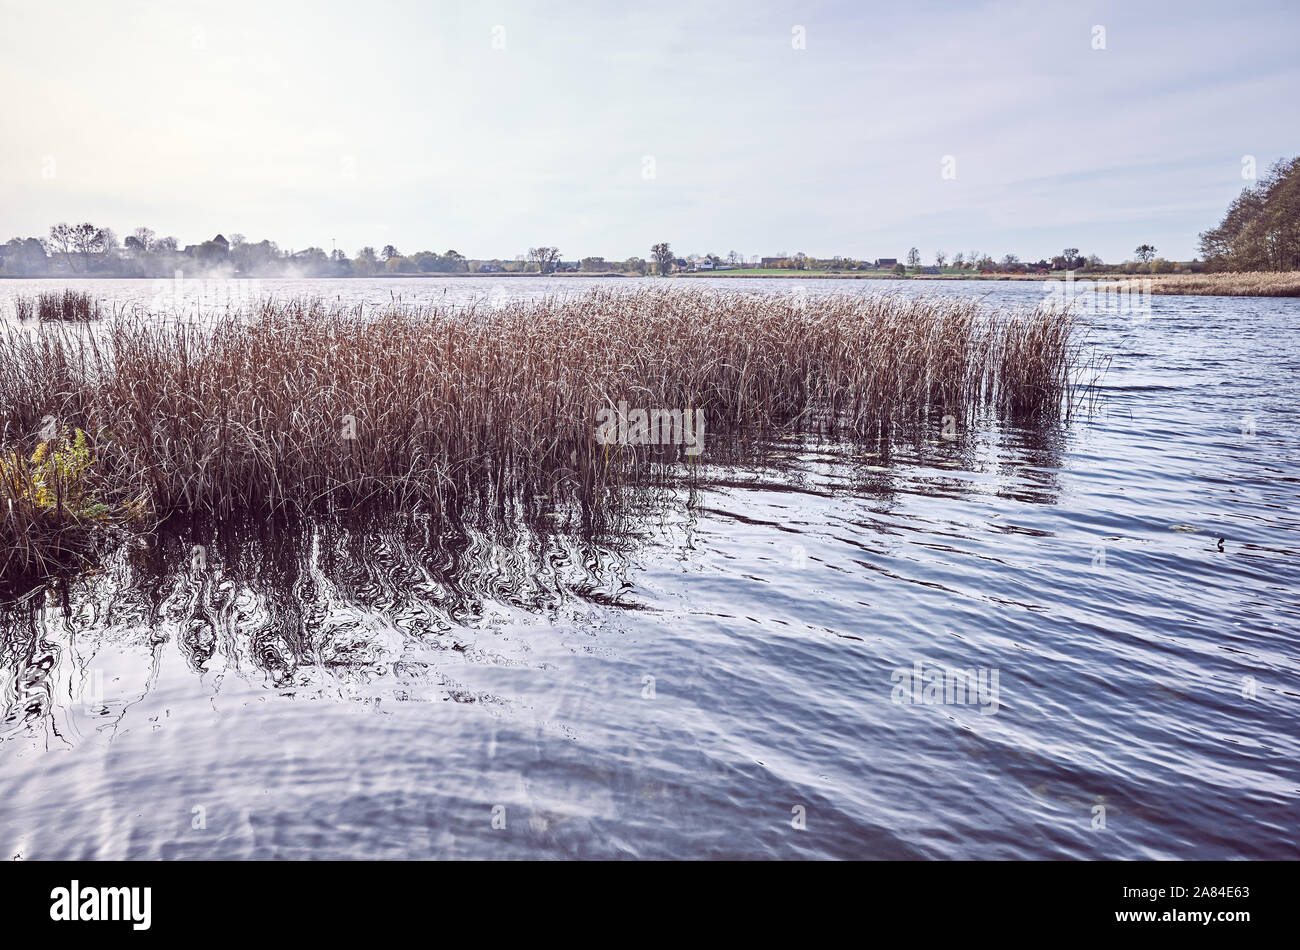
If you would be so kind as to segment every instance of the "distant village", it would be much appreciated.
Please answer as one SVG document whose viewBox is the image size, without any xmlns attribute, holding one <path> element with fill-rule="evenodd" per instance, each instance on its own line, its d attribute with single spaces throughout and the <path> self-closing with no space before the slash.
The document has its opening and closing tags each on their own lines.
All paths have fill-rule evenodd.
<svg viewBox="0 0 1300 950">
<path fill-rule="evenodd" d="M 673 257 L 671 263 L 671 273 L 693 273 L 759 270 L 858 271 L 891 271 L 899 264 L 897 259 L 854 260 L 845 258 L 818 259 L 801 256 L 758 257 L 748 260 L 740 257 L 724 258 L 714 255 L 700 255 L 688 257 Z M 607 261 L 603 258 L 591 257 L 576 261 L 556 261 L 554 273 L 628 273 L 638 271 L 636 258 L 626 261 Z M 646 273 L 658 273 L 659 267 L 652 261 L 647 266 Z"/>
<path fill-rule="evenodd" d="M 747 258 L 733 251 L 725 256 L 710 253 L 678 256 L 667 243 L 654 244 L 648 256 L 609 260 L 595 255 L 567 261 L 555 246 L 537 246 L 511 258 L 471 259 L 454 250 L 404 253 L 391 244 L 378 249 L 367 245 L 351 256 L 339 248 L 286 250 L 269 240 L 253 242 L 236 233 L 216 235 L 203 243 L 182 245 L 173 236 L 158 237 L 150 228 L 138 228 L 122 240 L 112 229 L 85 224 L 57 224 L 46 237 L 15 237 L 0 246 L 0 277 L 171 277 L 178 271 L 213 277 L 357 277 L 540 274 L 613 275 L 684 275 L 729 272 L 778 275 L 784 272 L 910 276 L 978 274 L 1048 274 L 1055 271 L 1121 271 L 1129 273 L 1173 273 L 1199 269 L 1198 263 L 1180 264 L 1158 258 L 1152 245 L 1138 246 L 1134 259 L 1117 265 L 1103 263 L 1100 258 L 1070 247 L 1052 258 L 1027 263 L 1011 253 L 997 259 L 977 251 L 948 253 L 937 250 L 927 262 L 915 246 L 901 259 L 893 257 L 862 259 L 839 256 L 816 258 L 801 252 Z"/>
</svg>

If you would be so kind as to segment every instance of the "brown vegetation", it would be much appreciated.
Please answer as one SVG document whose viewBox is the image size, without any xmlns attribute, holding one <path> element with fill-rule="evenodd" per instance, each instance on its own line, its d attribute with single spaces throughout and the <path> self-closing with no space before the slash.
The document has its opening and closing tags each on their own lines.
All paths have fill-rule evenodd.
<svg viewBox="0 0 1300 950">
<path fill-rule="evenodd" d="M 227 314 L 205 322 L 175 322 L 144 313 L 116 314 L 99 325 L 48 324 L 0 329 L 0 430 L 7 434 L 9 465 L 0 488 L 3 552 L 32 539 L 49 509 L 23 468 L 32 441 L 13 437 L 56 419 L 65 434 L 48 451 L 82 441 L 74 464 L 80 512 L 93 497 L 98 516 L 151 512 L 223 516 L 347 508 L 374 502 L 452 516 L 468 508 L 501 512 L 519 502 L 578 503 L 585 512 L 599 508 L 611 489 L 645 476 L 652 460 L 677 463 L 679 447 L 600 445 L 594 437 L 596 411 L 624 400 L 633 407 L 703 410 L 709 439 L 764 426 L 815 426 L 864 437 L 887 435 L 890 426 L 939 412 L 963 419 L 983 411 L 1007 418 L 1056 416 L 1069 411 L 1076 354 L 1071 317 L 1054 310 L 989 314 L 977 302 L 947 298 L 708 294 L 670 289 L 622 293 L 598 290 L 573 298 L 514 303 L 502 308 L 343 308 L 316 302 L 265 303 L 250 313 Z M 49 517 L 67 521 L 68 504 Z"/>
<path fill-rule="evenodd" d="M 1125 278 L 1124 286 L 1132 286 L 1134 282 L 1150 280 L 1152 294 L 1175 295 L 1288 297 L 1300 297 L 1300 271 L 1280 272 L 1262 272 L 1182 274 L 1160 275 L 1149 278 Z"/>
<path fill-rule="evenodd" d="M 103 311 L 98 301 L 88 293 L 67 289 L 60 291 L 39 293 L 36 298 L 20 296 L 14 300 L 15 313 L 21 322 L 34 318 L 44 322 L 58 321 L 77 322 L 87 322 L 101 318 Z"/>
</svg>

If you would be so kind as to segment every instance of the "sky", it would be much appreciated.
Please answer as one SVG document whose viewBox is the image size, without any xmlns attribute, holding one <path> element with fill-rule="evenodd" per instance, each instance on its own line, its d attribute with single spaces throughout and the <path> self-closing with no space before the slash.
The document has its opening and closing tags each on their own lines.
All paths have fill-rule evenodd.
<svg viewBox="0 0 1300 950">
<path fill-rule="evenodd" d="M 401 251 L 454 249 L 471 258 L 512 258 L 539 244 L 559 247 L 564 258 L 648 256 L 651 244 L 667 240 L 679 254 L 901 257 L 914 245 L 930 263 L 936 250 L 1049 257 L 1070 246 L 1118 263 L 1146 242 L 1170 259 L 1192 259 L 1199 232 L 1216 225 L 1250 171 L 1300 153 L 1300 2 L 979 3 L 713 3 L 335 2 L 0 0 L 0 238 L 47 234 L 51 223 L 88 220 L 124 235 L 140 225 L 193 244 L 219 233 L 274 240 L 284 249 L 395 245 Z"/>
</svg>

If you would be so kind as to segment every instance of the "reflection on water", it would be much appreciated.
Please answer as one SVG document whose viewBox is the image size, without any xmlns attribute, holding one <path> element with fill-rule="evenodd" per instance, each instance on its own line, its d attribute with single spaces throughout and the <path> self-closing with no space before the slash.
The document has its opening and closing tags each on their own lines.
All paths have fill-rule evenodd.
<svg viewBox="0 0 1300 950">
<path fill-rule="evenodd" d="M 156 674 L 156 660 L 132 682 L 118 676 L 106 693 L 97 655 L 129 644 L 148 651 L 174 650 L 199 677 L 243 676 L 284 696 L 354 700 L 443 698 L 504 703 L 504 698 L 466 694 L 432 662 L 448 649 L 473 662 L 509 662 L 507 655 L 464 643 L 463 630 L 491 628 L 495 615 L 581 616 L 585 606 L 627 610 L 654 609 L 637 598 L 633 565 L 639 553 L 679 542 L 686 560 L 695 553 L 691 535 L 702 514 L 718 514 L 708 501 L 722 490 L 871 498 L 891 509 L 902 492 L 937 498 L 982 492 L 1032 503 L 1051 503 L 1058 461 L 1050 448 L 1062 438 L 1060 425 L 1003 429 L 990 427 L 934 440 L 937 427 L 895 441 L 829 442 L 823 437 L 793 434 L 715 447 L 713 461 L 674 488 L 670 472 L 625 494 L 599 526 L 556 510 L 528 511 L 502 522 L 452 526 L 424 515 L 375 511 L 303 521 L 222 523 L 175 521 L 119 546 L 90 572 L 56 579 L 47 587 L 0 604 L 7 653 L 4 722 L 8 729 L 27 729 L 43 719 L 61 739 L 57 721 L 78 704 L 115 724 Z"/>
<path fill-rule="evenodd" d="M 1100 328 L 1113 365 L 1099 410 L 1066 426 L 1007 427 L 984 420 L 945 439 L 940 425 L 863 445 L 779 432 L 711 450 L 696 479 L 637 489 L 601 527 L 541 508 L 502 525 L 434 529 L 425 518 L 378 513 L 295 525 L 171 525 L 143 543 L 112 551 L 94 573 L 64 579 L 4 607 L 0 645 L 0 847 L 21 858 L 400 857 L 1296 857 L 1300 791 L 1300 599 L 1294 346 L 1300 315 L 1293 303 L 1158 299 L 1150 326 Z M 1000 672 L 997 714 L 962 704 L 902 705 L 890 698 L 894 674 L 915 665 Z"/>
</svg>

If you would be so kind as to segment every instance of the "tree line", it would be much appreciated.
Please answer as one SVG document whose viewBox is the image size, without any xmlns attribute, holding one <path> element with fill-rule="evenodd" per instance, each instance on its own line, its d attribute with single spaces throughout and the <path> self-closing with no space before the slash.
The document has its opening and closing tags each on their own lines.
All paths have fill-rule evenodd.
<svg viewBox="0 0 1300 950">
<path fill-rule="evenodd" d="M 1300 157 L 1280 160 L 1254 185 L 1246 187 L 1230 205 L 1221 224 L 1200 234 L 1200 250 L 1208 269 L 1227 271 L 1283 271 L 1300 270 Z"/>
<path fill-rule="evenodd" d="M 404 254 L 391 244 L 379 249 L 367 245 L 351 256 L 337 249 L 328 252 L 318 247 L 286 251 L 270 240 L 253 242 L 234 232 L 228 238 L 221 234 L 199 244 L 182 246 L 174 236 L 158 236 L 153 230 L 142 226 L 121 241 L 113 230 L 85 222 L 77 224 L 60 223 L 51 227 L 47 237 L 14 237 L 0 247 L 0 276 L 25 276 L 170 277 L 177 271 L 198 271 L 214 276 L 263 277 L 342 277 L 390 274 L 446 274 L 487 272 L 552 273 L 561 266 L 559 249 L 546 246 L 535 247 L 513 259 L 471 260 L 451 248 L 442 253 L 426 250 Z M 604 258 L 586 258 L 582 269 L 646 273 L 646 261 L 635 257 L 621 264 L 604 262 Z"/>
<path fill-rule="evenodd" d="M 555 246 L 536 246 L 512 259 L 470 260 L 451 248 L 441 253 L 425 250 L 405 255 L 390 243 L 379 250 L 367 245 L 354 256 L 313 246 L 302 250 L 283 250 L 273 241 L 250 242 L 238 233 L 182 247 L 174 236 L 159 237 L 149 227 L 138 228 L 120 242 L 114 230 L 86 223 L 52 225 L 47 238 L 14 237 L 0 247 L 0 276 L 85 276 L 166 277 L 185 270 L 240 277 L 341 277 L 389 274 L 522 273 L 586 272 L 590 273 L 669 274 L 685 265 L 664 241 L 651 247 L 649 259 L 634 257 L 619 262 L 592 255 L 566 264 Z M 1158 258 L 1152 244 L 1137 246 L 1134 259 L 1117 266 L 1104 264 L 1100 258 L 1068 247 L 1059 255 L 1030 262 L 1008 252 L 999 259 L 979 251 L 934 254 L 934 267 L 924 267 L 919 249 L 913 247 L 891 270 L 900 275 L 925 271 L 991 273 L 1047 273 L 1055 271 L 1154 273 L 1209 270 L 1300 270 L 1300 160 L 1280 160 L 1259 183 L 1247 188 L 1233 201 L 1221 225 L 1200 235 L 1200 248 L 1206 262 L 1183 265 Z M 874 269 L 877 263 L 843 256 L 821 259 L 800 252 L 764 259 L 764 266 L 779 269 L 849 271 Z M 726 260 L 733 268 L 743 262 L 733 250 Z M 711 254 L 707 256 L 716 266 L 724 260 Z"/>
</svg>

